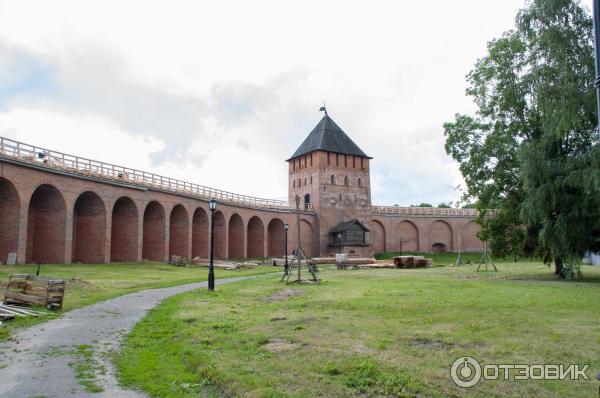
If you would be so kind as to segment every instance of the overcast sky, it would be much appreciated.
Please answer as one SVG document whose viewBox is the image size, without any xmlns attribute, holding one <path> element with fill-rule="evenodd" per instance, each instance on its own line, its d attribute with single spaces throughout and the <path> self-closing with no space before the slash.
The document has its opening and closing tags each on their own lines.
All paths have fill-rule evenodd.
<svg viewBox="0 0 600 398">
<path fill-rule="evenodd" d="M 0 1 L 0 135 L 33 144 L 240 193 L 269 198 L 287 199 L 287 160 L 322 116 L 317 110 L 325 100 L 330 115 L 372 159 L 372 203 L 386 205 L 457 200 L 461 193 L 455 188 L 462 183 L 457 165 L 445 154 L 442 124 L 458 112 L 472 112 L 474 107 L 465 94 L 465 76 L 479 57 L 485 56 L 486 42 L 514 26 L 514 17 L 524 0 L 318 1 L 78 1 Z"/>
</svg>

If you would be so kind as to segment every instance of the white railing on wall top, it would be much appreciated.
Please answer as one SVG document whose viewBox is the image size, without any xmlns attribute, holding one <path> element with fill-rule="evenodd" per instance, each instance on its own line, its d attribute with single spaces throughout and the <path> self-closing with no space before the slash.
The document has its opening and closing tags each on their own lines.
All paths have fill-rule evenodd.
<svg viewBox="0 0 600 398">
<path fill-rule="evenodd" d="M 106 163 L 46 149 L 23 143 L 0 136 L 0 156 L 12 158 L 22 162 L 59 170 L 63 172 L 116 182 L 136 185 L 193 196 L 208 200 L 214 197 L 218 201 L 231 203 L 251 207 L 287 210 L 291 209 L 287 201 L 275 200 L 260 198 L 238 194 L 200 185 L 129 168 Z"/>
<path fill-rule="evenodd" d="M 374 214 L 389 214 L 409 216 L 461 216 L 476 217 L 478 213 L 476 209 L 445 208 L 425 207 L 409 207 L 387 206 L 372 206 L 372 210 Z"/>
</svg>

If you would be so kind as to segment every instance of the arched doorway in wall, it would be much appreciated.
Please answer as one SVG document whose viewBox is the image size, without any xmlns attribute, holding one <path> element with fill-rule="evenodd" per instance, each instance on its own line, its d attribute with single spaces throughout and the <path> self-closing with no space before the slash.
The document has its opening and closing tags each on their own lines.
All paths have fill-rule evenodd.
<svg viewBox="0 0 600 398">
<path fill-rule="evenodd" d="M 481 226 L 474 221 L 470 221 L 462 228 L 460 237 L 459 241 L 459 245 L 461 245 L 461 251 L 468 252 L 483 252 L 484 248 L 484 243 L 477 237 L 477 233 L 481 230 Z"/>
<path fill-rule="evenodd" d="M 197 208 L 194 213 L 192 221 L 192 258 L 198 257 L 206 260 L 209 256 L 208 249 L 209 227 L 208 217 L 206 211 L 202 208 Z"/>
<path fill-rule="evenodd" d="M 417 226 L 413 223 L 409 221 L 402 221 L 396 226 L 394 236 L 394 246 L 393 250 L 400 252 L 415 252 L 419 251 L 419 232 Z"/>
<path fill-rule="evenodd" d="M 28 224 L 26 254 L 26 262 L 31 263 L 64 263 L 65 259 L 66 208 L 64 198 L 57 188 L 49 184 L 45 184 L 38 187 L 33 193 L 30 199 L 28 211 Z"/>
<path fill-rule="evenodd" d="M 111 237 L 111 251 L 110 262 L 130 262 L 137 261 L 138 255 L 138 210 L 133 200 L 128 197 L 123 196 L 116 201 L 113 207 L 112 214 Z"/>
<path fill-rule="evenodd" d="M 453 235 L 452 230 L 449 224 L 442 220 L 438 220 L 433 223 L 430 228 L 429 233 L 429 240 L 431 247 L 432 251 L 436 252 L 453 251 Z"/>
<path fill-rule="evenodd" d="M 443 253 L 448 251 L 448 248 L 445 243 L 437 242 L 432 244 L 432 250 L 430 250 L 434 253 Z"/>
<path fill-rule="evenodd" d="M 95 193 L 90 191 L 86 191 L 79 196 L 74 204 L 73 215 L 72 256 L 72 263 L 104 263 L 105 253 L 106 223 L 106 212 L 104 204 L 101 198 Z"/>
<path fill-rule="evenodd" d="M 244 258 L 244 223 L 241 217 L 237 214 L 233 214 L 229 221 L 229 258 Z"/>
<path fill-rule="evenodd" d="M 20 206 L 19 197 L 16 189 L 10 181 L 4 178 L 0 178 L 0 262 L 6 264 L 9 253 L 17 253 L 18 241 Z"/>
<path fill-rule="evenodd" d="M 179 204 L 174 206 L 170 214 L 169 233 L 169 260 L 173 255 L 188 259 L 189 228 L 189 220 L 187 211 L 183 205 Z"/>
<path fill-rule="evenodd" d="M 282 220 L 275 218 L 269 222 L 267 229 L 267 234 L 268 238 L 267 243 L 267 248 L 268 256 L 273 257 L 283 257 L 286 250 L 285 245 L 285 233 L 284 224 Z"/>
<path fill-rule="evenodd" d="M 304 219 L 301 219 L 300 224 L 302 245 L 304 250 L 307 257 L 313 257 L 317 255 L 318 251 L 318 242 L 315 238 L 314 231 L 312 224 L 308 221 Z M 291 246 L 296 248 L 296 242 L 294 241 Z"/>
<path fill-rule="evenodd" d="M 372 220 L 371 225 L 372 242 L 373 248 L 374 253 L 382 253 L 386 251 L 386 236 L 385 229 L 382 223 L 376 220 Z"/>
<path fill-rule="evenodd" d="M 223 259 L 227 257 L 227 252 L 226 243 L 227 245 L 226 236 L 227 230 L 225 217 L 221 211 L 216 211 L 215 214 L 214 240 L 214 256 L 217 258 Z"/>
<path fill-rule="evenodd" d="M 247 250 L 249 258 L 260 258 L 265 257 L 264 250 L 264 225 L 260 218 L 255 216 L 250 219 L 248 223 L 247 242 Z"/>
<path fill-rule="evenodd" d="M 146 260 L 157 261 L 164 261 L 165 259 L 164 253 L 165 247 L 165 213 L 161 204 L 156 201 L 151 201 L 146 207 L 144 212 L 143 227 L 143 237 L 142 258 Z"/>
</svg>

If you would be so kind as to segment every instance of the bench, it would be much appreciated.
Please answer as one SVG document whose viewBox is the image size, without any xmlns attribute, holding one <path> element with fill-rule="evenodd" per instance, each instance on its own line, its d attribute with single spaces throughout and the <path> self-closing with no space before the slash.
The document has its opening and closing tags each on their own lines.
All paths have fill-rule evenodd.
<svg viewBox="0 0 600 398">
<path fill-rule="evenodd" d="M 4 297 L 5 304 L 19 304 L 38 305 L 53 309 L 61 308 L 63 303 L 65 286 L 65 281 L 26 274 L 14 274 L 9 276 L 9 282 Z"/>
</svg>

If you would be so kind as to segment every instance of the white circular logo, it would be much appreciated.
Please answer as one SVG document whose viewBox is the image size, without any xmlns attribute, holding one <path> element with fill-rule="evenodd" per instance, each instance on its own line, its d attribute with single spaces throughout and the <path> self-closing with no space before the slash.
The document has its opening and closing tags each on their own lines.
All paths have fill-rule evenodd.
<svg viewBox="0 0 600 398">
<path fill-rule="evenodd" d="M 459 386 L 465 388 L 472 387 L 478 383 L 482 376 L 481 367 L 478 361 L 471 357 L 459 357 L 453 363 L 451 369 L 451 377 L 454 383 Z"/>
</svg>

